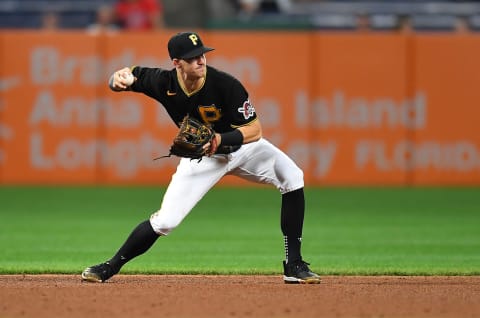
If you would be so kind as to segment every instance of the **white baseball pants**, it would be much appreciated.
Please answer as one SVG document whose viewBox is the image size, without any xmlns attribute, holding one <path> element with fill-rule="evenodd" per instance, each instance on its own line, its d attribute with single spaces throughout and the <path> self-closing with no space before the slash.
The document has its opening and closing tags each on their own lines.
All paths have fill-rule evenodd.
<svg viewBox="0 0 480 318">
<path fill-rule="evenodd" d="M 263 138 L 258 141 L 242 145 L 240 149 L 233 153 L 225 155 L 221 154 L 203 158 L 200 162 L 186 158 L 181 159 L 166 191 L 160 209 L 151 215 L 150 222 L 155 232 L 161 235 L 167 235 L 182 222 L 182 221 L 208 191 L 225 175 L 234 175 L 253 182 L 273 185 L 283 194 L 304 187 L 303 171 L 286 154 Z"/>
</svg>

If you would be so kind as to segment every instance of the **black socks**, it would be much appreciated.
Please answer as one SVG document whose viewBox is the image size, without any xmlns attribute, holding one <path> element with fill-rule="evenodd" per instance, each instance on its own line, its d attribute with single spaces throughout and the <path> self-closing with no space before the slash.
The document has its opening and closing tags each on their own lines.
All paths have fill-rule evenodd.
<svg viewBox="0 0 480 318">
<path fill-rule="evenodd" d="M 281 219 L 281 229 L 284 236 L 285 252 L 287 262 L 294 262 L 302 259 L 301 254 L 301 240 L 303 228 L 305 205 L 304 193 L 303 188 L 283 194 L 282 196 Z"/>
<path fill-rule="evenodd" d="M 130 235 L 112 259 L 108 261 L 113 270 L 118 273 L 121 267 L 126 263 L 133 258 L 142 254 L 148 250 L 155 242 L 158 239 L 159 235 L 155 233 L 149 221 L 148 220 L 141 223 L 132 231 Z"/>
</svg>

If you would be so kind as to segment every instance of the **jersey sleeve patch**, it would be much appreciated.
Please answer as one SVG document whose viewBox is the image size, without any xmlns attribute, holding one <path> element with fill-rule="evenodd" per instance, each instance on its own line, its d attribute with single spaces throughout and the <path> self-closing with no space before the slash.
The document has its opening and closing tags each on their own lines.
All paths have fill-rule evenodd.
<svg viewBox="0 0 480 318">
<path fill-rule="evenodd" d="M 255 109 L 248 99 L 246 100 L 241 107 L 237 108 L 238 112 L 242 114 L 245 120 L 246 120 L 249 118 L 254 116 L 255 114 Z"/>
</svg>

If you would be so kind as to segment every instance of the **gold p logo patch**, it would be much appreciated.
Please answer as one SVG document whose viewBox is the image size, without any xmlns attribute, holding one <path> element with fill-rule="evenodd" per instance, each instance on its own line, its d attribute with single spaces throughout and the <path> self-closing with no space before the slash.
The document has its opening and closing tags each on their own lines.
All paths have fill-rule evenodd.
<svg viewBox="0 0 480 318">
<path fill-rule="evenodd" d="M 221 110 L 216 107 L 215 104 L 213 104 L 209 106 L 198 106 L 198 111 L 204 122 L 207 123 L 211 124 L 219 120 L 222 116 L 221 114 Z"/>
<path fill-rule="evenodd" d="M 191 34 L 190 33 L 189 38 L 195 46 L 198 44 L 198 38 L 196 34 Z"/>
</svg>

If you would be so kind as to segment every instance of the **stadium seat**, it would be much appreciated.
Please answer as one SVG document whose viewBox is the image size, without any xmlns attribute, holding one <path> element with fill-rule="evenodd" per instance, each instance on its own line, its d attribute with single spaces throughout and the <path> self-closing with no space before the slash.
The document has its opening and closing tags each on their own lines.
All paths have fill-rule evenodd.
<svg viewBox="0 0 480 318">
<path fill-rule="evenodd" d="M 412 16 L 411 21 L 412 28 L 416 31 L 455 31 L 456 29 L 457 17 L 450 15 L 435 15 L 416 15 Z"/>
</svg>

